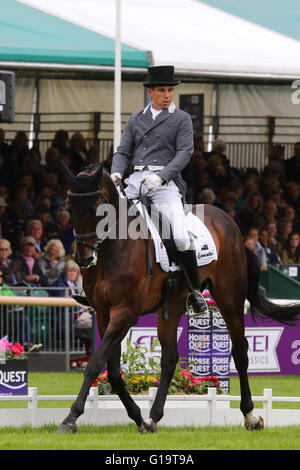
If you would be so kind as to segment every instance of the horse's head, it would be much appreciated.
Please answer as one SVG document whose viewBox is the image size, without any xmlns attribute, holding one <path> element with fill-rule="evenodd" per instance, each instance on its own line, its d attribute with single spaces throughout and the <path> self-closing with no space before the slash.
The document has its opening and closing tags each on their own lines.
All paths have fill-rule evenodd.
<svg viewBox="0 0 300 470">
<path fill-rule="evenodd" d="M 101 181 L 103 170 L 103 165 L 89 165 L 86 170 L 81 172 L 76 176 L 72 173 L 68 167 L 62 162 L 62 170 L 65 177 L 70 186 L 68 193 L 68 200 L 72 217 L 76 246 L 75 251 L 73 255 L 76 262 L 81 268 L 88 268 L 96 264 L 97 260 L 97 251 L 98 253 L 96 228 L 97 220 L 96 212 L 98 205 L 107 200 L 103 192 Z"/>
</svg>

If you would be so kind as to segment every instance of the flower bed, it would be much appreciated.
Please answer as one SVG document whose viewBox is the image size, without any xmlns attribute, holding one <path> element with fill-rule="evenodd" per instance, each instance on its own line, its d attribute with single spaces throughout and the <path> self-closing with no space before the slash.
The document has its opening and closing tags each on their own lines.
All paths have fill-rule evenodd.
<svg viewBox="0 0 300 470">
<path fill-rule="evenodd" d="M 159 357 L 155 355 L 155 349 L 158 343 L 156 338 L 151 347 L 149 353 L 152 355 L 147 359 L 148 350 L 140 345 L 131 345 L 129 339 L 127 342 L 127 349 L 122 355 L 122 362 L 124 369 L 122 372 L 122 377 L 130 394 L 140 394 L 147 393 L 150 387 L 158 387 L 160 380 L 160 366 L 158 361 Z M 184 367 L 185 361 L 181 358 L 177 364 L 175 371 L 168 390 L 168 394 L 207 394 L 208 387 L 215 387 L 218 393 L 222 393 L 218 379 L 212 376 L 200 378 L 195 377 L 191 372 L 189 366 Z M 108 374 L 106 370 L 103 374 L 99 375 L 92 385 L 98 388 L 99 395 L 108 395 L 113 393 L 108 378 Z"/>
</svg>

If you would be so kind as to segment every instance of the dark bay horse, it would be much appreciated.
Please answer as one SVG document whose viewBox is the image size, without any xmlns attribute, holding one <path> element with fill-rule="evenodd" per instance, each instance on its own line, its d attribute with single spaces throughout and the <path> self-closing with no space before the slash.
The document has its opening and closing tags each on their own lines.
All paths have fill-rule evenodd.
<svg viewBox="0 0 300 470">
<path fill-rule="evenodd" d="M 120 195 L 106 170 L 100 165 L 92 165 L 75 177 L 64 164 L 63 172 L 70 186 L 69 201 L 76 238 L 75 260 L 83 269 L 83 287 L 89 302 L 96 312 L 99 331 L 102 341 L 85 369 L 83 383 L 78 395 L 70 410 L 69 414 L 60 425 L 57 432 L 76 432 L 76 420 L 84 411 L 84 406 L 92 384 L 106 363 L 110 384 L 126 408 L 128 415 L 136 424 L 141 432 L 156 432 L 157 424 L 162 418 L 169 385 L 178 360 L 177 343 L 177 328 L 181 316 L 186 310 L 185 302 L 187 291 L 181 272 L 177 272 L 178 284 L 169 300 L 168 319 L 163 318 L 161 307 L 157 312 L 157 330 L 162 352 L 161 359 L 161 378 L 157 393 L 148 419 L 144 420 L 140 409 L 128 393 L 121 377 L 120 368 L 121 342 L 130 328 L 137 323 L 139 316 L 154 312 L 161 300 L 162 284 L 167 275 L 155 261 L 153 244 L 150 240 L 153 266 L 152 274 L 147 272 L 145 239 L 139 238 L 106 238 L 102 243 L 97 236 L 96 228 L 99 218 L 95 213 L 101 204 L 110 203 L 115 209 L 118 224 L 124 215 L 120 209 Z M 259 289 L 259 281 L 260 269 L 257 257 L 244 247 L 240 232 L 233 219 L 221 210 L 211 205 L 206 205 L 204 209 L 204 223 L 208 228 L 215 242 L 219 259 L 199 268 L 201 283 L 209 278 L 212 288 L 212 293 L 226 324 L 232 343 L 232 355 L 239 375 L 241 398 L 240 409 L 244 416 L 244 421 L 246 429 L 262 429 L 264 425 L 262 418 L 254 413 L 247 373 L 248 363 L 248 345 L 244 328 L 244 308 L 245 298 L 249 300 L 253 314 L 274 319 L 279 322 L 289 324 L 293 322 L 300 313 L 299 306 L 292 304 L 284 307 L 273 304 L 265 298 Z"/>
</svg>

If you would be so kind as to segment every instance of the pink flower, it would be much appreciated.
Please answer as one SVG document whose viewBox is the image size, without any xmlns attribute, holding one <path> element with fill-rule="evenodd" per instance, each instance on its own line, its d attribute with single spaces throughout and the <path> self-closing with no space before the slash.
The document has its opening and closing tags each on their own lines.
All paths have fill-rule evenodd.
<svg viewBox="0 0 300 470">
<path fill-rule="evenodd" d="M 200 379 L 195 377 L 193 377 L 192 380 L 193 385 L 199 385 L 200 383 Z"/>
<path fill-rule="evenodd" d="M 187 371 L 187 369 L 183 369 L 182 374 L 184 376 L 190 378 L 192 377 L 192 373 Z"/>
<path fill-rule="evenodd" d="M 0 339 L 0 350 L 2 350 L 6 351 L 11 348 L 12 344 L 11 342 L 10 344 L 5 336 L 4 338 Z"/>
</svg>

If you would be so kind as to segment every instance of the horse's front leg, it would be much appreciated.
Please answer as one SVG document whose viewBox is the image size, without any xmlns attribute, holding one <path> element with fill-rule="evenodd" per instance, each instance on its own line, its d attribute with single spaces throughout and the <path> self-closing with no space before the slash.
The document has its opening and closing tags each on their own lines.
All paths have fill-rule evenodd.
<svg viewBox="0 0 300 470">
<path fill-rule="evenodd" d="M 177 314 L 174 319 L 170 314 L 171 319 L 167 320 L 162 319 L 161 315 L 158 315 L 158 325 L 157 323 L 158 337 L 162 348 L 161 361 L 161 374 L 160 381 L 156 395 L 156 396 L 150 411 L 149 419 L 145 420 L 143 424 L 143 430 L 149 432 L 157 432 L 157 424 L 163 416 L 165 403 L 167 396 L 169 387 L 179 358 L 177 346 L 177 328 L 181 314 Z"/>
<path fill-rule="evenodd" d="M 111 385 L 113 392 L 117 393 L 125 408 L 129 417 L 135 422 L 141 432 L 143 420 L 139 406 L 137 405 L 128 392 L 124 381 L 121 376 L 120 367 L 121 345 L 118 345 L 113 353 L 107 361 L 108 379 Z"/>
<path fill-rule="evenodd" d="M 75 401 L 72 405 L 69 414 L 60 425 L 57 431 L 59 433 L 75 433 L 77 429 L 76 426 L 76 421 L 80 415 L 84 414 L 84 406 L 92 384 L 99 374 L 103 367 L 114 351 L 116 347 L 118 347 L 132 325 L 133 326 L 136 322 L 136 318 L 123 309 L 122 311 L 112 312 L 108 326 L 103 337 L 100 345 L 86 367 L 84 374 L 84 380 L 79 393 Z"/>
</svg>

